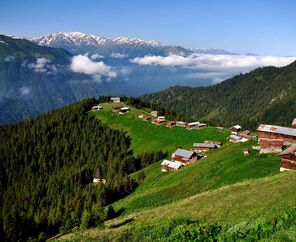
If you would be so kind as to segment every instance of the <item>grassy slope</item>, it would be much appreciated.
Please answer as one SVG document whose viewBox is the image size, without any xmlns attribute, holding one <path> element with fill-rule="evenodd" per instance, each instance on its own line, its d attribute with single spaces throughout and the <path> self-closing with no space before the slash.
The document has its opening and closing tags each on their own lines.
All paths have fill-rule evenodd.
<svg viewBox="0 0 296 242">
<path fill-rule="evenodd" d="M 204 221 L 208 223 L 218 223 L 233 230 L 254 226 L 261 221 L 272 221 L 273 218 L 278 218 L 291 209 L 296 203 L 295 189 L 296 181 L 296 172 L 290 172 L 288 173 L 280 174 L 270 177 L 258 179 L 223 187 L 219 189 L 195 195 L 179 201 L 152 209 L 135 213 L 123 218 L 119 218 L 112 220 L 107 223 L 106 228 L 101 230 L 95 229 L 88 230 L 84 232 L 65 236 L 61 239 L 77 241 L 83 240 L 84 241 L 99 240 L 106 241 L 110 239 L 113 240 L 122 239 L 124 234 L 128 231 L 133 233 L 135 237 L 142 236 L 136 233 L 144 233 L 141 229 L 143 227 L 149 228 L 149 235 L 160 233 L 162 226 L 167 226 L 169 221 L 186 218 L 195 220 Z M 288 236 L 295 239 L 292 230 L 286 230 L 280 229 L 274 232 L 273 239 L 277 241 L 284 236 Z M 126 225 L 119 226 L 121 223 Z"/>
<path fill-rule="evenodd" d="M 106 240 L 112 232 L 115 240 L 129 229 L 135 230 L 143 228 L 147 222 L 156 228 L 158 224 L 166 223 L 172 219 L 183 217 L 194 219 L 201 219 L 211 222 L 235 223 L 250 222 L 255 219 L 269 219 L 282 213 L 287 208 L 294 206 L 296 202 L 294 190 L 296 183 L 296 173 L 279 174 L 279 160 L 277 155 L 259 155 L 258 151 L 252 151 L 251 146 L 255 143 L 251 141 L 241 144 L 236 144 L 227 142 L 219 149 L 209 152 L 207 157 L 176 172 L 160 173 L 160 161 L 144 169 L 146 177 L 144 181 L 138 186 L 134 192 L 125 198 L 113 204 L 116 210 L 123 208 L 125 212 L 118 218 L 107 222 L 107 226 L 119 224 L 132 218 L 134 221 L 118 228 L 106 228 L 102 230 L 93 229 L 77 235 L 74 240 L 98 238 Z M 110 112 L 111 104 L 103 104 L 105 109 L 93 114 L 112 127 L 127 131 L 132 139 L 132 148 L 138 153 L 148 150 L 157 150 L 162 148 L 172 152 L 178 144 L 189 149 L 194 141 L 202 141 L 206 139 L 215 139 L 218 133 L 219 140 L 225 141 L 228 131 L 211 128 L 196 131 L 188 131 L 182 128 L 175 128 L 157 127 L 133 117 L 145 112 L 133 109 L 128 115 L 118 116 L 114 115 Z M 250 156 L 244 156 L 241 150 L 247 146 L 250 150 Z M 154 135 L 163 135 L 161 139 L 155 139 Z M 163 140 L 172 141 L 167 143 Z M 136 177 L 137 173 L 131 175 Z"/>
<path fill-rule="evenodd" d="M 211 127 L 198 130 L 193 130 L 189 131 L 181 127 L 174 127 L 170 129 L 163 125 L 159 126 L 155 126 L 149 122 L 145 122 L 137 118 L 141 114 L 147 114 L 147 111 L 143 110 L 139 110 L 131 107 L 131 112 L 124 115 L 118 115 L 111 112 L 111 107 L 116 104 L 105 103 L 101 105 L 105 108 L 93 114 L 95 115 L 105 123 L 116 129 L 127 131 L 127 133 L 132 139 L 132 143 L 131 147 L 135 153 L 141 153 L 147 151 L 156 151 L 161 149 L 165 151 L 172 152 L 179 146 L 186 148 L 192 148 L 192 144 L 195 142 L 200 142 L 205 140 L 203 139 L 216 139 L 224 142 L 229 134 L 228 130 L 221 130 Z M 124 106 L 125 104 L 121 103 L 115 105 L 120 105 Z"/>
</svg>

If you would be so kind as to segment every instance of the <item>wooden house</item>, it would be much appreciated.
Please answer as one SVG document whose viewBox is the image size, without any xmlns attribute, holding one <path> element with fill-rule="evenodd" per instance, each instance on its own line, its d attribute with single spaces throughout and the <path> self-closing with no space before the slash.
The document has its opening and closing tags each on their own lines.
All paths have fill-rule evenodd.
<svg viewBox="0 0 296 242">
<path fill-rule="evenodd" d="M 239 125 L 234 125 L 236 126 L 232 126 L 230 129 L 232 134 L 233 134 L 237 135 L 241 130 L 241 126 Z"/>
<path fill-rule="evenodd" d="M 168 170 L 175 171 L 181 168 L 182 167 L 182 163 L 169 161 L 170 160 L 163 160 L 161 164 L 161 171 L 163 172 L 167 172 Z"/>
<path fill-rule="evenodd" d="M 249 140 L 247 139 L 237 135 L 232 134 L 232 135 L 229 136 L 228 140 L 235 143 L 245 142 Z"/>
<path fill-rule="evenodd" d="M 98 184 L 105 184 L 106 183 L 106 179 L 94 178 L 93 181 L 93 183 Z"/>
<path fill-rule="evenodd" d="M 220 141 L 219 141 L 208 140 L 204 141 L 204 143 L 209 144 L 213 144 L 217 146 L 218 147 L 222 146 L 222 142 Z"/>
<path fill-rule="evenodd" d="M 239 136 L 244 138 L 251 139 L 251 134 L 249 130 L 245 130 L 238 133 Z"/>
<path fill-rule="evenodd" d="M 121 107 L 119 110 L 119 114 L 123 114 L 128 112 L 131 110 L 127 107 Z"/>
<path fill-rule="evenodd" d="M 121 101 L 120 98 L 121 97 L 111 97 L 110 100 L 110 102 L 119 103 Z"/>
<path fill-rule="evenodd" d="M 207 124 L 198 122 L 190 122 L 192 123 L 188 123 L 186 127 L 188 127 L 186 128 L 190 130 L 193 129 L 199 129 L 207 126 Z"/>
<path fill-rule="evenodd" d="M 292 123 L 292 128 L 296 129 L 296 119 L 295 117 Z"/>
<path fill-rule="evenodd" d="M 97 106 L 92 106 L 92 110 L 95 111 L 103 109 L 103 107 L 99 105 L 95 105 Z"/>
<path fill-rule="evenodd" d="M 176 126 L 181 127 L 186 127 L 187 126 L 187 122 L 179 121 L 177 121 L 176 124 Z"/>
<path fill-rule="evenodd" d="M 157 118 L 158 116 L 158 111 L 151 111 L 150 114 L 152 117 Z"/>
<path fill-rule="evenodd" d="M 280 167 L 280 171 L 292 170 L 296 170 L 296 145 L 292 145 L 292 146 L 280 153 L 280 162 L 281 160 Z"/>
<path fill-rule="evenodd" d="M 209 150 L 216 149 L 217 147 L 217 145 L 216 144 L 200 143 L 194 143 L 193 145 L 193 149 L 197 152 L 207 151 Z"/>
<path fill-rule="evenodd" d="M 172 121 L 168 121 L 166 125 L 168 128 L 171 128 L 175 126 L 176 124 L 176 122 Z"/>
<path fill-rule="evenodd" d="M 158 117 L 156 118 L 158 119 L 153 120 L 152 123 L 156 125 L 159 125 L 166 122 L 165 116 L 160 116 Z"/>
<path fill-rule="evenodd" d="M 183 165 L 187 165 L 188 164 L 196 161 L 198 157 L 199 158 L 202 158 L 198 156 L 196 152 L 188 150 L 178 148 L 172 155 L 172 158 L 174 162 L 179 162 L 183 164 Z"/>
<path fill-rule="evenodd" d="M 112 106 L 112 111 L 121 111 L 119 110 L 124 107 L 120 106 Z"/>
<path fill-rule="evenodd" d="M 296 144 L 296 129 L 279 126 L 274 125 L 260 124 L 258 128 L 257 127 L 258 134 L 258 138 L 259 144 L 264 146 L 268 145 L 269 142 L 271 147 L 272 146 L 274 142 L 280 142 L 280 140 L 283 140 L 284 145 L 287 145 Z"/>
<path fill-rule="evenodd" d="M 246 156 L 250 155 L 249 154 L 249 150 L 246 148 L 243 149 L 243 154 Z"/>
</svg>

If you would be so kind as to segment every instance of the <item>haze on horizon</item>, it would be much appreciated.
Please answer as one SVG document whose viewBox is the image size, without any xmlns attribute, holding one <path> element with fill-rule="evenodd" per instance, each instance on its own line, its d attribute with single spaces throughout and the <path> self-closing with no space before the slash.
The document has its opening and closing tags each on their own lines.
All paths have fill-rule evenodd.
<svg viewBox="0 0 296 242">
<path fill-rule="evenodd" d="M 49 34 L 55 32 L 76 31 L 95 34 L 100 36 L 113 37 L 123 36 L 140 38 L 147 40 L 155 40 L 188 48 L 217 48 L 239 53 L 253 53 L 261 55 L 296 56 L 296 47 L 292 42 L 296 37 L 295 24 L 296 2 L 291 0 L 276 1 L 272 0 L 265 0 L 259 1 L 251 0 L 246 2 L 230 0 L 220 1 L 216 0 L 200 1 L 189 0 L 185 2 L 163 0 L 165 1 L 138 1 L 134 0 L 126 1 L 100 1 L 90 0 L 86 1 L 74 0 L 59 1 L 55 0 L 37 2 L 33 0 L 22 1 L 18 0 L 2 2 L 0 12 L 0 32 L 17 36 L 35 36 Z"/>
</svg>

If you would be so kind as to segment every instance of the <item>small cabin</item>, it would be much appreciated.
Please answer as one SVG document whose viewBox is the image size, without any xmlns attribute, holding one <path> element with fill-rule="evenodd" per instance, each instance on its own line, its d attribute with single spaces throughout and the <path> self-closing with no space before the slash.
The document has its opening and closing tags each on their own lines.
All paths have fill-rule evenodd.
<svg viewBox="0 0 296 242">
<path fill-rule="evenodd" d="M 236 143 L 248 141 L 248 139 L 246 139 L 237 135 L 231 134 L 233 135 L 230 135 L 228 139 L 229 139 L 229 141 Z"/>
<path fill-rule="evenodd" d="M 182 166 L 182 164 L 180 163 L 174 162 L 167 160 L 163 160 L 163 162 L 161 164 L 161 171 L 163 172 L 167 172 L 169 170 L 174 171 L 179 170 Z"/>
<path fill-rule="evenodd" d="M 179 121 L 177 121 L 176 124 L 176 126 L 180 127 L 184 127 L 184 129 L 187 125 L 187 122 Z"/>
<path fill-rule="evenodd" d="M 123 107 L 119 109 L 119 114 L 123 114 L 128 112 L 131 110 L 127 107 Z"/>
<path fill-rule="evenodd" d="M 119 110 L 124 107 L 120 106 L 112 106 L 112 111 L 121 111 Z"/>
<path fill-rule="evenodd" d="M 169 128 L 171 128 L 175 126 L 176 124 L 176 122 L 172 121 L 168 121 L 170 122 L 167 122 L 166 126 Z"/>
<path fill-rule="evenodd" d="M 119 103 L 121 101 L 120 98 L 121 97 L 111 97 L 110 100 L 110 102 Z"/>
<path fill-rule="evenodd" d="M 244 148 L 243 151 L 244 156 L 248 156 L 249 154 L 249 150 L 246 148 Z"/>
<path fill-rule="evenodd" d="M 292 128 L 296 129 L 296 119 L 295 117 L 292 123 Z"/>
<path fill-rule="evenodd" d="M 209 144 L 213 144 L 217 146 L 217 147 L 221 147 L 222 146 L 222 142 L 220 141 L 207 140 L 205 141 L 204 142 L 204 143 Z"/>
<path fill-rule="evenodd" d="M 199 129 L 207 126 L 207 124 L 198 122 L 192 122 L 187 124 L 187 129 L 191 130 L 192 129 Z"/>
<path fill-rule="evenodd" d="M 242 127 L 239 125 L 234 125 L 236 126 L 232 126 L 230 129 L 232 134 L 233 134 L 237 135 L 238 133 L 239 132 L 240 132 Z"/>
<path fill-rule="evenodd" d="M 106 183 L 106 179 L 94 178 L 93 181 L 93 183 L 98 184 L 105 184 Z"/>
<path fill-rule="evenodd" d="M 159 125 L 166 122 L 165 116 L 158 116 L 157 119 L 153 120 L 153 122 L 152 123 L 156 125 Z"/>
<path fill-rule="evenodd" d="M 251 134 L 249 130 L 245 130 L 240 132 L 239 133 L 238 135 L 244 138 L 251 139 L 251 137 L 252 139 Z"/>
<path fill-rule="evenodd" d="M 151 111 L 150 114 L 152 117 L 157 118 L 158 114 L 158 111 Z"/>
<path fill-rule="evenodd" d="M 99 105 L 95 105 L 97 106 L 92 106 L 92 110 L 95 111 L 103 109 L 103 107 Z"/>
<path fill-rule="evenodd" d="M 193 146 L 194 150 L 198 152 L 206 151 L 210 150 L 218 148 L 216 147 L 218 146 L 214 144 L 202 143 L 194 143 Z"/>
<path fill-rule="evenodd" d="M 196 152 L 179 148 L 172 154 L 172 157 L 173 161 L 183 163 L 181 164 L 186 165 L 188 164 L 196 161 L 198 157 L 199 158 L 202 158 L 198 156 Z"/>
<path fill-rule="evenodd" d="M 296 170 L 296 145 L 292 145 L 292 146 L 280 153 L 280 171 L 292 170 Z"/>
</svg>

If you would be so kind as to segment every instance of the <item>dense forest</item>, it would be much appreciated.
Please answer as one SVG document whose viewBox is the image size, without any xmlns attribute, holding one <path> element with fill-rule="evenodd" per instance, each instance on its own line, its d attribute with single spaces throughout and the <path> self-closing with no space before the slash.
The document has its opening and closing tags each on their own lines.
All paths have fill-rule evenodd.
<svg viewBox="0 0 296 242">
<path fill-rule="evenodd" d="M 241 74 L 227 80 L 219 84 L 208 87 L 192 88 L 179 86 L 170 88 L 160 92 L 142 96 L 142 101 L 170 109 L 184 115 L 192 116 L 194 118 L 206 121 L 211 124 L 226 126 L 234 125 L 238 123 L 242 125 L 246 128 L 254 128 L 261 122 L 270 123 L 289 126 L 296 115 L 296 62 L 282 68 L 270 67 L 259 68 L 247 74 Z"/>
<path fill-rule="evenodd" d="M 0 148 L 0 202 L 1 214 L 0 218 L 1 232 L 1 240 L 16 241 L 37 240 L 42 241 L 56 233 L 69 231 L 74 228 L 85 228 L 99 225 L 107 218 L 116 214 L 111 208 L 107 209 L 106 205 L 124 196 L 134 189 L 141 180 L 145 178 L 145 174 L 140 173 L 140 177 L 135 181 L 130 179 L 128 174 L 140 169 L 144 166 L 159 160 L 165 156 L 162 152 L 148 153 L 135 157 L 129 147 L 131 140 L 125 133 L 111 129 L 87 113 L 93 104 L 103 100 L 88 99 L 79 103 L 55 110 L 34 119 L 25 121 L 12 125 L 0 126 L 0 135 L 1 139 Z M 93 178 L 106 179 L 106 184 L 93 184 Z"/>
</svg>

